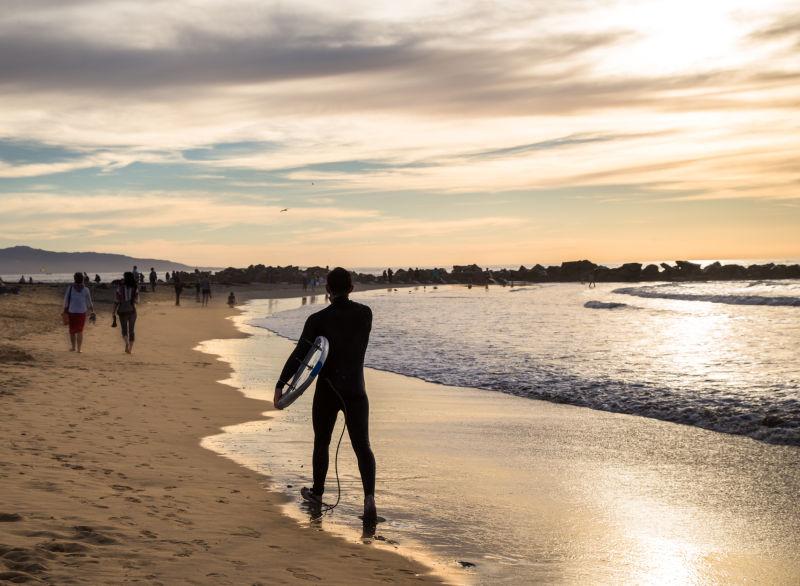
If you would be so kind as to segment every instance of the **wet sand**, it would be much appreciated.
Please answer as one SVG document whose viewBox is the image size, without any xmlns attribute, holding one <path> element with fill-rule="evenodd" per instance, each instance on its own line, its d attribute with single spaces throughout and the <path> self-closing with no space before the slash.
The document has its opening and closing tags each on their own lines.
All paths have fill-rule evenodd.
<svg viewBox="0 0 800 586">
<path fill-rule="evenodd" d="M 423 566 L 393 553 L 339 539 L 326 532 L 305 529 L 280 512 L 286 497 L 266 490 L 266 478 L 198 446 L 202 437 L 215 434 L 221 427 L 257 418 L 266 406 L 216 382 L 230 375 L 227 365 L 193 349 L 201 340 L 242 336 L 227 318 L 235 312 L 222 305 L 226 291 L 220 291 L 210 308 L 203 309 L 187 294 L 182 308 L 172 306 L 169 290 L 163 290 L 140 308 L 134 355 L 125 355 L 118 329 L 110 328 L 110 304 L 98 303 L 98 325 L 87 327 L 83 354 L 69 353 L 65 329 L 58 326 L 62 287 L 25 289 L 21 295 L 0 297 L 0 421 L 4 440 L 0 445 L 0 581 L 39 581 L 56 584 L 116 584 L 134 582 L 153 584 L 287 584 L 321 582 L 328 584 L 436 582 Z M 282 289 L 277 295 L 296 295 L 298 290 Z M 263 287 L 254 295 L 265 296 Z"/>
<path fill-rule="evenodd" d="M 371 436 L 378 463 L 378 506 L 388 521 L 378 527 L 381 537 L 435 558 L 444 568 L 457 569 L 458 559 L 478 564 L 468 575 L 483 584 L 574 583 L 612 584 L 721 583 L 795 584 L 800 580 L 800 514 L 800 448 L 764 444 L 751 439 L 646 418 L 549 403 L 487 391 L 434 384 L 369 368 L 366 375 L 371 407 Z M 293 499 L 285 507 L 290 514 L 309 523 L 295 496 L 298 486 L 309 481 L 311 391 L 289 409 L 268 419 L 235 426 L 205 442 L 253 469 L 264 471 Z M 254 398 L 270 398 L 267 382 L 274 379 L 293 344 L 263 329 L 243 327 L 254 338 L 205 343 L 206 350 L 222 353 L 235 366 L 230 383 Z M 344 490 L 342 507 L 321 522 L 323 528 L 353 537 L 360 529 L 354 522 L 361 490 L 355 460 L 345 435 L 340 462 Z M 246 312 L 254 317 L 297 304 L 288 302 L 258 303 Z M 331 500 L 336 496 L 332 471 L 327 484 Z"/>
</svg>

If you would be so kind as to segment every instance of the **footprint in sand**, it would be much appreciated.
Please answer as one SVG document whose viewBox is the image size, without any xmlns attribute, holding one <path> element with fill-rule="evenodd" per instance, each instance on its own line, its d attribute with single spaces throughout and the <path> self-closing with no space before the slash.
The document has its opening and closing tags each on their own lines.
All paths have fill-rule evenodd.
<svg viewBox="0 0 800 586">
<path fill-rule="evenodd" d="M 0 522 L 17 522 L 22 521 L 22 516 L 17 513 L 0 513 Z"/>
<path fill-rule="evenodd" d="M 240 526 L 237 532 L 230 533 L 230 535 L 235 536 L 239 536 L 255 538 L 260 538 L 261 534 L 260 532 L 248 527 Z"/>
<path fill-rule="evenodd" d="M 46 561 L 35 551 L 30 549 L 0 545 L 0 557 L 8 570 L 7 572 L 0 573 L 0 580 L 13 582 L 38 581 L 35 575 L 44 573 L 47 569 L 43 562 Z"/>
<path fill-rule="evenodd" d="M 60 553 L 77 554 L 85 552 L 89 550 L 88 547 L 80 543 L 74 542 L 62 541 L 60 542 L 50 542 L 39 544 L 38 547 L 44 550 L 56 553 Z"/>
<path fill-rule="evenodd" d="M 113 545 L 119 542 L 115 539 L 110 537 L 88 526 L 75 526 L 74 529 L 76 538 L 96 545 Z"/>
<path fill-rule="evenodd" d="M 289 567 L 285 569 L 292 574 L 295 578 L 307 581 L 322 581 L 322 578 L 313 574 L 309 573 L 303 568 L 297 568 Z"/>
<path fill-rule="evenodd" d="M 27 573 L 15 571 L 4 571 L 0 573 L 0 581 L 15 583 L 21 583 L 35 581 L 39 580 L 32 575 Z"/>
</svg>

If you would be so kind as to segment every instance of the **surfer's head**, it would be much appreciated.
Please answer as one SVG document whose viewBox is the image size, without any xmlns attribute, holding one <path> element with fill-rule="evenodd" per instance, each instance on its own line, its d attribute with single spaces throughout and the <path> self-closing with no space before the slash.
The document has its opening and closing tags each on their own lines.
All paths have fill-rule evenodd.
<svg viewBox="0 0 800 586">
<path fill-rule="evenodd" d="M 353 283 L 350 273 L 345 269 L 340 267 L 336 267 L 328 273 L 327 278 L 326 288 L 329 294 L 332 298 L 346 296 L 353 290 Z"/>
</svg>

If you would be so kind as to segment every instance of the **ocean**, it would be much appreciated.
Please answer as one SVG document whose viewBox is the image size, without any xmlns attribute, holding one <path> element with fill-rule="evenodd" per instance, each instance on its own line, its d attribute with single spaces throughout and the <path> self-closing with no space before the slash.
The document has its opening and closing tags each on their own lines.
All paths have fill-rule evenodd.
<svg viewBox="0 0 800 586">
<path fill-rule="evenodd" d="M 800 489 L 798 434 L 798 358 L 800 331 L 797 282 L 744 282 L 740 283 L 617 285 L 552 284 L 510 288 L 423 287 L 358 293 L 355 298 L 373 308 L 374 320 L 366 374 L 371 410 L 371 438 L 378 465 L 377 503 L 386 520 L 372 538 L 360 532 L 361 487 L 355 459 L 345 434 L 339 461 L 342 503 L 323 519 L 312 519 L 299 501 L 298 489 L 310 482 L 312 435 L 310 418 L 311 390 L 288 409 L 231 427 L 203 440 L 203 445 L 269 477 L 270 487 L 290 497 L 283 510 L 304 527 L 329 531 L 372 546 L 393 548 L 419 558 L 458 582 L 486 584 L 560 583 L 797 583 L 800 577 L 800 512 L 795 501 Z M 297 299 L 249 301 L 235 321 L 249 338 L 207 341 L 199 349 L 219 355 L 234 368 L 228 384 L 249 396 L 270 402 L 275 381 L 307 315 L 324 307 L 323 295 Z M 326 500 L 336 500 L 332 445 Z M 780 300 L 754 304 L 753 297 Z"/>
<path fill-rule="evenodd" d="M 478 388 L 607 411 L 637 415 L 747 436 L 766 442 L 800 445 L 800 281 L 672 283 L 625 286 L 604 283 L 593 289 L 581 284 L 546 284 L 512 288 L 421 287 L 361 293 L 358 299 L 372 307 L 375 325 L 366 359 L 367 365 L 437 383 Z M 293 340 L 298 336 L 306 317 L 319 308 L 307 305 L 252 322 Z"/>
<path fill-rule="evenodd" d="M 74 273 L 27 273 L 23 275 L 19 274 L 10 274 L 0 275 L 0 277 L 5 283 L 10 285 L 17 284 L 21 276 L 24 276 L 26 280 L 32 277 L 35 283 L 55 284 L 60 283 L 65 284 L 73 282 Z M 102 283 L 110 283 L 114 280 L 122 278 L 123 272 L 101 272 L 99 274 Z M 88 273 L 93 283 L 97 273 Z M 160 272 L 158 277 L 163 278 L 163 272 Z M 146 275 L 150 272 L 148 268 Z"/>
</svg>

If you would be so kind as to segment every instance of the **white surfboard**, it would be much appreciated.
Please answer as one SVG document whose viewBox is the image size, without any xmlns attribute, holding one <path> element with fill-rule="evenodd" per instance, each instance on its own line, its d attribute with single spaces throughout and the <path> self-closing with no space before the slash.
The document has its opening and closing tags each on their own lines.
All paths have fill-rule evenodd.
<svg viewBox="0 0 800 586">
<path fill-rule="evenodd" d="M 314 381 L 324 365 L 329 352 L 329 341 L 323 336 L 318 336 L 307 353 L 305 357 L 292 378 L 287 384 L 285 390 L 278 401 L 277 406 L 282 409 L 286 408 L 299 398 L 303 393 Z"/>
</svg>

